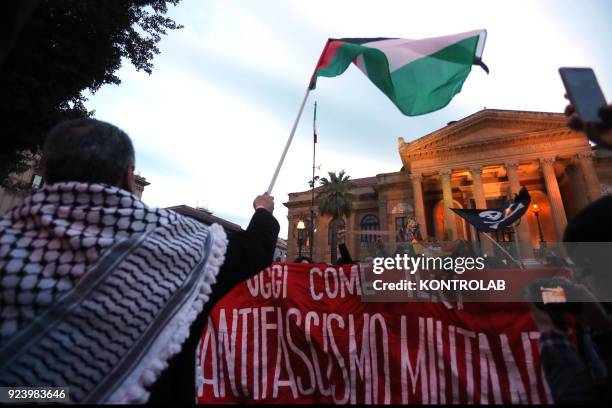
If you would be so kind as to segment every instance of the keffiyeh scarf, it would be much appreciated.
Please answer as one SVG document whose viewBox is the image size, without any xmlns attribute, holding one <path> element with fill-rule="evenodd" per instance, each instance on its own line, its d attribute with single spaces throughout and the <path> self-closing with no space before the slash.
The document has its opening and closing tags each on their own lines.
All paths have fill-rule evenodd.
<svg viewBox="0 0 612 408">
<path fill-rule="evenodd" d="M 129 192 L 107 185 L 70 182 L 48 185 L 26 197 L 22 204 L 7 212 L 0 220 L 0 386 L 69 386 L 71 401 L 85 403 L 139 403 L 148 400 L 147 386 L 153 384 L 166 366 L 168 359 L 177 353 L 188 336 L 190 326 L 207 301 L 224 257 L 227 241 L 224 231 L 219 225 L 206 226 L 168 210 L 149 208 Z"/>
</svg>

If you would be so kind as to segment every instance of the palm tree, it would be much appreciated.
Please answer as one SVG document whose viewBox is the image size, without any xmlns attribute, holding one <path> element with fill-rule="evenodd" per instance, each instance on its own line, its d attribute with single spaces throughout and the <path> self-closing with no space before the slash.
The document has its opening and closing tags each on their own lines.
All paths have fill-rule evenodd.
<svg viewBox="0 0 612 408">
<path fill-rule="evenodd" d="M 324 177 L 320 179 L 321 188 L 317 197 L 319 201 L 319 213 L 322 215 L 332 216 L 330 223 L 332 228 L 331 245 L 331 262 L 336 262 L 337 246 L 336 244 L 337 240 L 337 222 L 351 213 L 352 209 L 352 194 L 349 192 L 354 185 L 350 180 L 350 176 L 346 175 L 344 169 L 340 173 L 328 172 L 329 179 Z"/>
</svg>

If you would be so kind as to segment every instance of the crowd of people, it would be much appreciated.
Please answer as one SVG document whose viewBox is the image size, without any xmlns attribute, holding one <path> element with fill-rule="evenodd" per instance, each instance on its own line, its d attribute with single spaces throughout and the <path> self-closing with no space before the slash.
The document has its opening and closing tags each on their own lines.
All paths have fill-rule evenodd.
<svg viewBox="0 0 612 408">
<path fill-rule="evenodd" d="M 58 124 L 47 137 L 43 153 L 45 184 L 0 218 L 0 345 L 0 386 L 42 386 L 52 384 L 69 385 L 73 402 L 194 402 L 195 353 L 200 334 L 214 304 L 238 284 L 271 264 L 280 227 L 273 215 L 275 198 L 263 193 L 253 201 L 254 212 L 247 228 L 227 238 L 222 227 L 205 225 L 169 210 L 150 207 L 134 195 L 135 153 L 128 135 L 116 126 L 94 119 L 81 119 Z M 587 300 L 569 312 L 577 323 L 572 330 L 561 326 L 541 304 L 533 306 L 533 317 L 540 330 L 541 361 L 555 402 L 600 402 L 612 400 L 612 322 L 606 305 L 596 300 L 612 290 L 606 254 L 568 253 L 575 265 L 582 265 L 584 285 L 569 284 Z M 565 242 L 612 242 L 612 196 L 604 196 L 581 211 L 568 225 L 564 237 Z M 590 139 L 608 148 L 612 147 L 612 105 L 602 109 L 603 127 L 580 121 L 571 105 L 566 111 L 570 128 L 584 130 Z M 410 224 L 404 232 L 406 241 L 421 239 L 418 225 Z M 338 265 L 354 262 L 345 244 L 341 243 Z M 457 246 L 458 254 L 469 253 L 471 248 Z M 294 261 L 312 263 L 311 259 L 303 257 Z"/>
<path fill-rule="evenodd" d="M 559 313 L 539 304 L 532 306 L 533 318 L 541 333 L 539 341 L 542 365 L 555 403 L 600 403 L 612 400 L 612 305 L 597 299 L 609 299 L 612 292 L 612 281 L 609 277 L 609 253 L 606 246 L 588 245 L 572 245 L 572 243 L 612 243 L 612 196 L 607 195 L 590 204 L 574 217 L 568 224 L 563 238 L 570 260 L 577 268 L 570 268 L 574 274 L 572 282 L 565 283 L 566 290 L 578 298 L 581 302 L 570 302 L 574 304 Z M 575 131 L 584 131 L 590 140 L 603 148 L 612 149 L 612 104 L 600 109 L 601 124 L 594 124 L 580 119 L 571 103 L 565 110 L 568 126 Z M 417 222 L 413 220 L 407 224 L 405 229 L 399 231 L 397 241 L 410 243 L 403 248 L 399 244 L 396 252 L 404 250 L 413 251 L 412 240 L 422 241 Z M 543 256 L 546 266 L 567 269 L 568 261 L 557 252 L 547 249 Z M 459 241 L 454 247 L 451 256 L 474 256 L 474 247 L 467 242 Z M 514 266 L 512 261 L 501 256 L 487 257 L 487 268 L 506 268 Z M 377 250 L 377 256 L 388 256 L 385 246 L 380 240 Z M 343 243 L 339 247 L 341 252 L 349 253 L 347 247 Z M 566 321 L 575 321 L 575 326 L 568 325 Z"/>
</svg>

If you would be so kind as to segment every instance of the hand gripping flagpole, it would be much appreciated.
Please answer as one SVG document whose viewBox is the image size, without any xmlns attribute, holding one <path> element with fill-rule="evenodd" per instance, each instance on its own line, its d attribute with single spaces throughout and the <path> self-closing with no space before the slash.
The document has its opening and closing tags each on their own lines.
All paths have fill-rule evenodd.
<svg viewBox="0 0 612 408">
<path fill-rule="evenodd" d="M 300 107 L 288 139 L 285 146 L 271 181 L 267 190 L 267 194 L 271 194 L 276 181 L 280 170 L 282 166 L 287 153 L 290 146 L 303 111 L 306 102 L 308 98 L 310 92 L 310 88 L 307 89 Z"/>
</svg>

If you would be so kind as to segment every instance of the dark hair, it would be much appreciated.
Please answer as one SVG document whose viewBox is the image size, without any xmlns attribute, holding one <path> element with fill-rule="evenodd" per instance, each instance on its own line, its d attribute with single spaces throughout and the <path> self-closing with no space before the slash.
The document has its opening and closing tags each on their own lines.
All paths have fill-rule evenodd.
<svg viewBox="0 0 612 408">
<path fill-rule="evenodd" d="M 114 125 L 94 119 L 77 119 L 60 123 L 51 130 L 46 139 L 43 150 L 43 166 L 46 182 L 50 184 L 58 182 L 75 181 L 90 183 L 104 183 L 112 185 L 117 185 L 122 182 L 129 165 L 133 165 L 135 161 L 134 149 L 130 139 L 126 133 Z"/>
<path fill-rule="evenodd" d="M 612 195 L 607 195 L 591 203 L 577 214 L 569 222 L 565 230 L 563 240 L 565 242 L 612 242 L 612 230 L 610 227 L 612 224 Z"/>
<path fill-rule="evenodd" d="M 305 256 L 300 256 L 294 259 L 293 263 L 302 263 L 303 261 L 307 261 L 309 263 L 315 263 L 309 257 Z"/>
<path fill-rule="evenodd" d="M 567 251 L 573 262 L 579 266 L 585 268 L 586 273 L 601 273 L 608 274 L 610 259 L 609 245 L 600 244 L 600 245 L 594 243 L 606 242 L 608 243 L 612 242 L 612 231 L 610 227 L 612 224 L 612 195 L 607 195 L 591 203 L 572 218 L 566 228 L 564 234 L 563 239 Z"/>
</svg>

